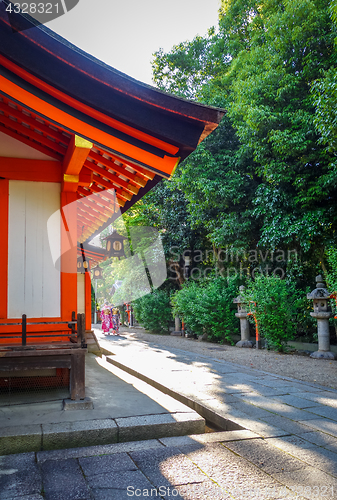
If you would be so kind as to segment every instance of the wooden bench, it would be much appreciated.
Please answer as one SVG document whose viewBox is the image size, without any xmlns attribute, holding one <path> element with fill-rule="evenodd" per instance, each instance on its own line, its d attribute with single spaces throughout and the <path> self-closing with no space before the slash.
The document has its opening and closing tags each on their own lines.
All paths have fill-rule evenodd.
<svg viewBox="0 0 337 500">
<path fill-rule="evenodd" d="M 36 330 L 37 323 L 27 323 L 26 315 L 22 315 L 21 329 L 21 333 L 15 332 L 5 333 L 0 334 L 0 376 L 2 371 L 10 371 L 35 370 L 59 368 L 66 368 L 70 370 L 70 398 L 73 400 L 85 399 L 85 355 L 87 351 L 87 347 L 85 343 L 85 314 L 78 314 L 76 321 L 74 312 L 71 321 L 66 324 L 69 332 L 62 333 L 62 331 L 46 331 Z"/>
</svg>

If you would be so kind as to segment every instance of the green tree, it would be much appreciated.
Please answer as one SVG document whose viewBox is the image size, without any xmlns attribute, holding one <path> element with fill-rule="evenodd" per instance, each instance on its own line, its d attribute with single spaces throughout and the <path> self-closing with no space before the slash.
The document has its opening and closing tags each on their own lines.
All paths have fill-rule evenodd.
<svg viewBox="0 0 337 500">
<path fill-rule="evenodd" d="M 329 151 L 333 152 L 336 157 L 337 145 L 337 119 L 336 115 L 337 103 L 337 71 L 336 67 L 337 45 L 337 36 L 335 39 L 335 48 L 334 59 L 335 65 L 327 70 L 322 72 L 322 77 L 314 82 L 312 88 L 316 109 L 315 124 L 318 131 L 321 136 L 321 143 L 327 145 Z M 331 17 L 336 28 L 337 22 L 337 0 L 332 0 L 330 6 Z M 331 165 L 334 170 L 336 169 L 336 160 L 335 158 Z"/>
<path fill-rule="evenodd" d="M 153 80 L 156 86 L 162 90 L 176 95 L 194 100 L 204 100 L 204 90 L 208 83 L 218 75 L 222 74 L 222 65 L 230 62 L 222 49 L 222 40 L 215 32 L 214 28 L 210 28 L 206 37 L 197 36 L 191 41 L 186 41 L 174 46 L 170 53 L 164 53 L 163 48 L 154 53 L 154 57 L 152 62 Z"/>
<path fill-rule="evenodd" d="M 177 170 L 172 182 L 184 192 L 188 202 L 189 219 L 192 228 L 206 230 L 206 235 L 209 243 L 214 250 L 216 255 L 220 248 L 239 251 L 256 245 L 259 238 L 259 222 L 252 216 L 253 210 L 252 201 L 260 181 L 254 172 L 254 162 L 248 152 L 241 149 L 233 128 L 228 118 L 225 118 L 211 137 L 203 142 L 197 149 Z"/>
<path fill-rule="evenodd" d="M 254 215 L 262 221 L 260 244 L 275 247 L 282 245 L 292 245 L 306 252 L 316 250 L 330 242 L 336 228 L 337 216 L 335 201 L 337 175 L 330 170 L 331 156 L 320 143 L 314 125 L 315 110 L 310 91 L 311 83 L 319 76 L 321 69 L 330 69 L 332 62 L 333 36 L 329 14 L 323 0 L 270 1 L 262 3 L 251 1 L 248 8 L 238 9 L 242 2 L 234 1 L 227 2 L 227 10 L 220 23 L 225 34 L 229 32 L 237 53 L 224 80 L 230 83 L 229 114 L 242 144 L 250 145 L 257 166 L 256 170 L 263 180 L 256 192 Z"/>
</svg>

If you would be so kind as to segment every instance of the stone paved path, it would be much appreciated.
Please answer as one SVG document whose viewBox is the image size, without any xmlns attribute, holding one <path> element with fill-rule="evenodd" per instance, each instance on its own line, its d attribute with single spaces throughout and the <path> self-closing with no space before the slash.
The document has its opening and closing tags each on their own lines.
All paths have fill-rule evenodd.
<svg viewBox="0 0 337 500">
<path fill-rule="evenodd" d="M 307 498 L 324 497 L 324 487 L 334 487 L 337 476 L 337 391 L 316 384 L 308 383 L 268 373 L 226 361 L 215 359 L 210 355 L 201 355 L 177 348 L 161 345 L 158 336 L 152 341 L 139 340 L 136 335 L 125 333 L 119 339 L 99 337 L 101 345 L 115 354 L 107 359 L 115 365 L 152 383 L 156 387 L 176 397 L 207 415 L 207 410 L 218 416 L 254 433 L 257 438 L 225 444 L 227 448 L 288 487 L 307 487 Z M 337 490 L 330 493 L 332 498 L 337 498 Z"/>
<path fill-rule="evenodd" d="M 291 456 L 292 447 L 299 444 L 293 439 L 284 440 L 288 445 L 288 452 L 282 451 L 249 431 L 238 431 L 227 432 L 98 446 L 6 456 L 0 457 L 0 500 L 124 500 L 131 498 L 154 498 L 195 500 L 200 499 L 247 500 L 251 498 L 261 500 L 302 499 L 336 499 L 337 481 L 334 473 L 324 472 L 306 463 L 306 453 L 313 453 L 314 446 L 302 447 L 303 455 L 301 459 Z"/>
</svg>

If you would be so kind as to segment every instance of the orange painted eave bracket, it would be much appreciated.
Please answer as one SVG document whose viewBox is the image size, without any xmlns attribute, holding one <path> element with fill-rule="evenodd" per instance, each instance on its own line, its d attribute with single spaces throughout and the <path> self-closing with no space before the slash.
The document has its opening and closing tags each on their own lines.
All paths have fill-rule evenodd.
<svg viewBox="0 0 337 500">
<path fill-rule="evenodd" d="M 79 175 L 86 160 L 93 146 L 93 144 L 76 136 L 72 136 L 63 162 L 64 174 L 73 175 Z"/>
<path fill-rule="evenodd" d="M 93 146 L 93 144 L 86 140 L 75 135 L 71 138 L 63 163 L 63 180 L 62 189 L 63 191 L 76 192 L 79 185 L 86 186 L 90 186 L 92 182 L 92 174 L 86 175 L 80 175 L 84 164 Z"/>
</svg>

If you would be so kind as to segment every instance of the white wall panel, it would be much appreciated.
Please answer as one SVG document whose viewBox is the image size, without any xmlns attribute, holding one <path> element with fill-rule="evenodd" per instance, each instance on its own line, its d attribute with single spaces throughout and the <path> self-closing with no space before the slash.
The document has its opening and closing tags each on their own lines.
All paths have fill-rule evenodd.
<svg viewBox="0 0 337 500">
<path fill-rule="evenodd" d="M 85 274 L 77 273 L 77 312 L 80 313 L 85 313 Z"/>
<path fill-rule="evenodd" d="M 29 318 L 52 317 L 60 317 L 60 274 L 54 267 L 50 251 L 47 232 L 47 219 L 60 208 L 60 184 L 54 183 L 19 181 L 9 181 L 9 237 L 8 282 L 8 318 L 18 318 L 25 313 Z M 60 246 L 60 226 L 58 222 L 55 226 L 55 236 L 53 244 Z"/>
</svg>

